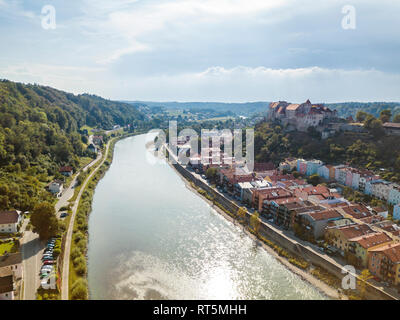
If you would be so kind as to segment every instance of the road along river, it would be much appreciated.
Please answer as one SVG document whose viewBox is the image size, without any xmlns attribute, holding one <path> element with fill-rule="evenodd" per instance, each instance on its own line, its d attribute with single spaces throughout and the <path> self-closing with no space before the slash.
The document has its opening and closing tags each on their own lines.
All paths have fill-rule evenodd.
<svg viewBox="0 0 400 320">
<path fill-rule="evenodd" d="M 327 299 L 318 290 L 287 269 L 272 256 L 261 248 L 240 229 L 215 211 L 201 198 L 186 187 L 184 181 L 165 161 L 157 164 L 152 164 L 147 160 L 153 157 L 146 149 L 145 134 L 120 140 L 115 146 L 114 160 L 109 170 L 97 186 L 93 201 L 93 210 L 90 216 L 89 227 L 88 274 L 90 299 Z"/>
</svg>

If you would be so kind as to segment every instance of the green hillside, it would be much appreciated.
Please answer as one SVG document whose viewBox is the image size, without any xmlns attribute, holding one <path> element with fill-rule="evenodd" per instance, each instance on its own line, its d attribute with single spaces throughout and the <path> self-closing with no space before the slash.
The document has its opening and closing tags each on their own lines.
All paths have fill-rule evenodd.
<svg viewBox="0 0 400 320">
<path fill-rule="evenodd" d="M 36 85 L 29 85 L 3 80 L 0 84 L 0 210 L 15 208 L 25 210 L 31 210 L 35 203 L 44 199 L 49 199 L 49 194 L 43 189 L 53 176 L 57 176 L 59 167 L 63 165 L 70 165 L 78 169 L 80 158 L 86 155 L 86 147 L 82 141 L 86 141 L 77 130 L 84 125 L 107 129 L 116 124 L 123 125 L 140 121 L 144 118 L 142 113 L 138 111 L 136 107 L 128 104 L 106 100 L 96 96 L 88 95 L 75 95 L 47 87 Z"/>
</svg>

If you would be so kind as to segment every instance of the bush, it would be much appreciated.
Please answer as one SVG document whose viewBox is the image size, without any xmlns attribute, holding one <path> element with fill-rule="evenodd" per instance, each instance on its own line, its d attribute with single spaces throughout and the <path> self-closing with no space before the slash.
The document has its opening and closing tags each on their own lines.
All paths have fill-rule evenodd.
<svg viewBox="0 0 400 320">
<path fill-rule="evenodd" d="M 88 296 L 87 283 L 85 279 L 80 278 L 73 283 L 71 290 L 71 299 L 74 300 L 87 300 Z"/>
<path fill-rule="evenodd" d="M 74 247 L 71 252 L 71 256 L 72 260 L 74 260 L 78 257 L 82 255 L 81 250 L 80 252 L 79 248 Z"/>
</svg>

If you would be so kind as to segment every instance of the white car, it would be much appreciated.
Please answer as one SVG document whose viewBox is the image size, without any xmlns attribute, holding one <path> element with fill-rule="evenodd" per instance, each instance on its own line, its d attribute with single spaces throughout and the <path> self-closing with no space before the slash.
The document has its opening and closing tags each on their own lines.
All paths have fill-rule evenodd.
<svg viewBox="0 0 400 320">
<path fill-rule="evenodd" d="M 49 265 L 46 265 L 42 267 L 41 269 L 42 273 L 44 271 L 52 271 L 53 270 L 53 266 Z"/>
</svg>

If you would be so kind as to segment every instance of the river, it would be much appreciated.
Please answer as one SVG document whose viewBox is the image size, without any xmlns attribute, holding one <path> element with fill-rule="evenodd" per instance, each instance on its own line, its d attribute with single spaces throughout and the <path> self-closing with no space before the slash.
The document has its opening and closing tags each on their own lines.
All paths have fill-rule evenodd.
<svg viewBox="0 0 400 320">
<path fill-rule="evenodd" d="M 202 199 L 186 187 L 184 181 L 165 161 L 157 164 L 151 164 L 148 160 L 154 158 L 145 148 L 145 135 L 120 140 L 116 145 L 113 163 L 103 179 L 98 183 L 93 200 L 93 208 L 89 222 L 88 275 L 90 298 L 95 299 L 306 299 L 327 299 L 318 290 L 287 269 L 268 253 L 257 245 L 237 227 L 215 211 Z"/>
</svg>

